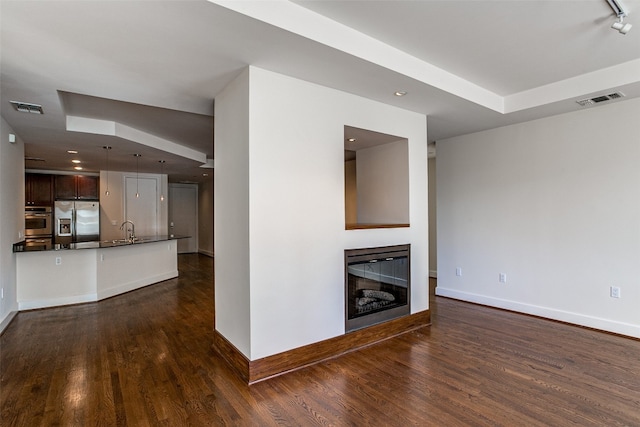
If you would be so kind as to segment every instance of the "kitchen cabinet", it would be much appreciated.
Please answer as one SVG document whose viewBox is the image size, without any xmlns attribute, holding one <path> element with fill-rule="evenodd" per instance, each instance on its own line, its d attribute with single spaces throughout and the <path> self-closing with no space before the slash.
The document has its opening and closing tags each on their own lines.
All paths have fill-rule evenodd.
<svg viewBox="0 0 640 427">
<path fill-rule="evenodd" d="M 76 188 L 76 177 L 72 175 L 56 175 L 55 180 L 55 199 L 75 199 L 77 195 Z"/>
<path fill-rule="evenodd" d="M 25 204 L 28 206 L 51 206 L 53 203 L 53 176 L 49 174 L 26 173 L 25 176 Z"/>
<path fill-rule="evenodd" d="M 95 176 L 76 176 L 77 188 L 77 198 L 81 200 L 99 200 L 99 177 Z"/>
<path fill-rule="evenodd" d="M 58 200 L 99 200 L 99 178 L 96 176 L 72 175 L 56 175 L 55 182 L 55 198 Z"/>
</svg>

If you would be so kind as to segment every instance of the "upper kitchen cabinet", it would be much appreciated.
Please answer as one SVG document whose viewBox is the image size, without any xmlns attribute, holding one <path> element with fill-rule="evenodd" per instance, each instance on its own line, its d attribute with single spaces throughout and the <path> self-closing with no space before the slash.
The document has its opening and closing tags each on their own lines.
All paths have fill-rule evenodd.
<svg viewBox="0 0 640 427">
<path fill-rule="evenodd" d="M 77 190 L 77 199 L 86 200 L 99 200 L 99 176 L 76 176 Z"/>
<path fill-rule="evenodd" d="M 25 204 L 28 206 L 45 206 L 53 204 L 53 176 L 48 174 L 26 173 L 25 176 Z"/>
<path fill-rule="evenodd" d="M 56 175 L 55 184 L 55 198 L 58 200 L 99 200 L 99 178 L 96 176 L 72 175 Z"/>
</svg>

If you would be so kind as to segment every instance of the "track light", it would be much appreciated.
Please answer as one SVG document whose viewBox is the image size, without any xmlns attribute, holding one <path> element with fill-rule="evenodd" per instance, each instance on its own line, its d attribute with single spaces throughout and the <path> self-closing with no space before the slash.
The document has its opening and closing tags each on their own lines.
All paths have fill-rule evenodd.
<svg viewBox="0 0 640 427">
<path fill-rule="evenodd" d="M 632 27 L 632 25 L 628 23 L 625 24 L 623 20 L 623 16 L 620 16 L 618 20 L 612 24 L 611 28 L 616 30 L 621 34 L 625 35 L 629 32 Z"/>
<path fill-rule="evenodd" d="M 618 20 L 611 25 L 611 28 L 617 30 L 621 34 L 625 35 L 629 32 L 632 27 L 632 25 L 628 23 L 624 24 L 624 17 L 628 16 L 627 11 L 619 0 L 607 0 L 615 15 L 617 16 Z"/>
<path fill-rule="evenodd" d="M 626 10 L 622 4 L 619 0 L 607 0 L 607 1 L 614 12 L 618 17 L 623 17 L 627 16 L 627 14 Z"/>
</svg>

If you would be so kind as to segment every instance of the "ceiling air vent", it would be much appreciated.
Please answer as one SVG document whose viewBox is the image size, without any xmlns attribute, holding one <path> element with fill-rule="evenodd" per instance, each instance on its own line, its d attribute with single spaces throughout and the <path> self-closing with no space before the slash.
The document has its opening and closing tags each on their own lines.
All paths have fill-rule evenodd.
<svg viewBox="0 0 640 427">
<path fill-rule="evenodd" d="M 592 98 L 584 99 L 576 101 L 579 105 L 584 106 L 594 105 L 600 103 L 617 99 L 621 98 L 625 96 L 622 92 L 615 92 L 610 94 L 597 96 Z"/>
<path fill-rule="evenodd" d="M 16 111 L 30 113 L 39 114 L 43 114 L 43 110 L 41 105 L 23 102 L 15 101 L 10 101 L 10 102 Z"/>
</svg>

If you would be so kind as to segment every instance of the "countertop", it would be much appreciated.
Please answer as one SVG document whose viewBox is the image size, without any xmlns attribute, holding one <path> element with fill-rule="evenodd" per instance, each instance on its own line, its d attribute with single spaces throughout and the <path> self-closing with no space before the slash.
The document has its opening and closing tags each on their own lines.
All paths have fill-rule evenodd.
<svg viewBox="0 0 640 427">
<path fill-rule="evenodd" d="M 188 238 L 191 236 L 164 235 L 160 236 L 144 236 L 137 238 L 133 243 L 126 240 L 114 240 L 94 241 L 65 244 L 55 244 L 50 248 L 35 246 L 26 246 L 24 241 L 13 245 L 13 252 L 35 252 L 54 251 L 67 250 L 90 249 L 95 249 L 119 247 L 136 245 Z"/>
</svg>

